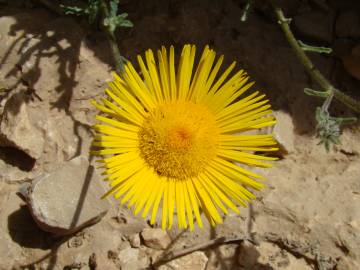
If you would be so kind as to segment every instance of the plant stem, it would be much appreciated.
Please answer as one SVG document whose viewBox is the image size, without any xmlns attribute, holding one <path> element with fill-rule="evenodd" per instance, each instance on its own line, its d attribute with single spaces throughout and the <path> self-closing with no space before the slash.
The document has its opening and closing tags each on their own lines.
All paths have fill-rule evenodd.
<svg viewBox="0 0 360 270">
<path fill-rule="evenodd" d="M 303 51 L 306 51 L 319 53 L 330 54 L 332 51 L 332 49 L 327 47 L 315 46 L 313 46 L 306 44 L 300 40 L 298 40 L 298 42 Z"/>
<path fill-rule="evenodd" d="M 325 100 L 325 101 L 322 106 L 321 109 L 324 112 L 328 112 L 328 109 L 334 96 L 334 91 L 331 91 L 331 92 L 327 97 Z"/>
<path fill-rule="evenodd" d="M 333 86 L 312 63 L 303 50 L 294 36 L 289 26 L 289 22 L 290 20 L 285 17 L 282 8 L 278 7 L 275 0 L 270 0 L 273 7 L 279 23 L 281 28 L 285 35 L 285 36 L 296 55 L 301 62 L 312 79 L 318 83 L 324 92 L 325 91 L 328 95 L 333 93 L 335 98 L 356 112 L 360 114 L 360 102 L 345 94 Z"/>
<path fill-rule="evenodd" d="M 105 33 L 109 42 L 109 45 L 113 56 L 115 67 L 116 73 L 121 74 L 123 70 L 124 65 L 124 61 L 122 59 L 119 48 L 117 44 L 116 38 L 114 32 L 110 30 L 110 26 L 109 25 L 107 26 L 102 23 L 103 28 L 105 29 Z M 105 18 L 109 17 L 109 10 L 107 4 L 104 0 L 100 0 L 100 5 L 103 16 L 103 18 Z"/>
</svg>

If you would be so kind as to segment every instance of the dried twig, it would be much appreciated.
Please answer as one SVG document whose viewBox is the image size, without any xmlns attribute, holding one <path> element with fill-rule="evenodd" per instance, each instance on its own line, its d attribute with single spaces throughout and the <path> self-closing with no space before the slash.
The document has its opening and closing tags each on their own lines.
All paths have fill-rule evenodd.
<svg viewBox="0 0 360 270">
<path fill-rule="evenodd" d="M 229 244 L 242 242 L 247 241 L 255 245 L 259 244 L 258 243 L 251 239 L 245 236 L 240 236 L 242 237 L 221 237 L 214 239 L 208 241 L 203 243 L 198 244 L 179 250 L 171 251 L 166 254 L 160 260 L 153 264 L 155 267 L 172 260 L 183 256 L 191 253 L 195 251 L 207 249 L 207 248 L 219 245 Z"/>
</svg>

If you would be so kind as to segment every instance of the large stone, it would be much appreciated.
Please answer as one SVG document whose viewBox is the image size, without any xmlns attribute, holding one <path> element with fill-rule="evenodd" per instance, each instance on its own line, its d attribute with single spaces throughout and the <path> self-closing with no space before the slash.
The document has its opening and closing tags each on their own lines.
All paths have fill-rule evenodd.
<svg viewBox="0 0 360 270">
<path fill-rule="evenodd" d="M 29 118 L 27 100 L 24 93 L 17 93 L 12 96 L 8 101 L 5 106 L 1 121 L 0 130 L 0 136 L 1 134 L 0 143 L 3 146 L 11 146 L 23 151 L 30 156 L 35 159 L 37 159 L 41 157 L 44 147 L 44 138 L 41 133 L 38 129 L 34 127 Z"/>
<path fill-rule="evenodd" d="M 106 213 L 109 207 L 109 201 L 99 199 L 104 193 L 98 177 L 93 168 L 89 163 L 86 158 L 80 156 L 65 163 L 57 169 L 51 172 L 37 178 L 31 186 L 21 192 L 26 199 L 31 212 L 35 220 L 42 229 L 60 235 L 64 235 L 72 233 L 79 230 L 84 227 L 95 223 L 101 219 Z"/>
<path fill-rule="evenodd" d="M 158 267 L 158 270 L 204 270 L 206 266 L 208 259 L 206 255 L 202 252 L 200 251 L 196 251 L 188 255 L 178 258 Z"/>
<path fill-rule="evenodd" d="M 144 241 L 145 245 L 151 248 L 158 249 L 166 249 L 171 242 L 171 240 L 167 232 L 159 228 L 153 228 L 155 229 L 150 228 L 146 228 L 142 231 L 141 235 Z"/>
</svg>

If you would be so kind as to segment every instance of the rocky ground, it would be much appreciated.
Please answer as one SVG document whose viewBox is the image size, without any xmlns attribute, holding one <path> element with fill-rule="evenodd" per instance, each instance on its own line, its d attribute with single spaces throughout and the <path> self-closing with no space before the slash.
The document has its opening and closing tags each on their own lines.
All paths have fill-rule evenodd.
<svg viewBox="0 0 360 270">
<path fill-rule="evenodd" d="M 91 127 L 96 112 L 89 101 L 102 95 L 106 82 L 110 79 L 111 57 L 104 35 L 91 29 L 83 19 L 60 16 L 41 8 L 22 8 L 0 4 L 0 108 L 2 116 L 0 127 L 0 269 L 193 269 L 286 269 L 290 270 L 325 269 L 360 269 L 360 126 L 356 125 L 344 129 L 340 145 L 327 154 L 314 137 L 315 131 L 314 112 L 320 101 L 302 94 L 303 87 L 315 87 L 289 47 L 268 9 L 258 6 L 245 23 L 239 21 L 243 1 L 162 1 L 122 1 L 121 10 L 128 12 L 135 28 L 119 31 L 120 48 L 124 56 L 132 60 L 146 49 L 173 44 L 179 49 L 184 43 L 209 44 L 218 52 L 225 54 L 227 63 L 235 59 L 257 82 L 256 86 L 269 96 L 279 123 L 275 131 L 282 146 L 281 158 L 273 169 L 257 170 L 268 178 L 268 188 L 258 194 L 258 200 L 248 209 L 243 209 L 241 216 L 229 215 L 222 225 L 193 232 L 173 230 L 166 232 L 152 227 L 112 200 L 99 202 L 98 198 L 104 189 L 96 168 L 89 166 L 88 156 L 92 135 Z M 334 85 L 360 99 L 360 7 L 358 1 L 313 0 L 305 1 L 281 1 L 286 15 L 293 18 L 292 26 L 295 34 L 306 43 L 333 47 L 334 53 L 330 56 L 310 54 L 315 64 Z M 180 250 L 219 237 L 236 238 L 249 237 L 258 242 L 238 241 L 206 248 L 167 262 L 162 260 L 169 250 Z M 334 102 L 331 112 L 338 115 L 350 115 L 351 111 Z"/>
</svg>

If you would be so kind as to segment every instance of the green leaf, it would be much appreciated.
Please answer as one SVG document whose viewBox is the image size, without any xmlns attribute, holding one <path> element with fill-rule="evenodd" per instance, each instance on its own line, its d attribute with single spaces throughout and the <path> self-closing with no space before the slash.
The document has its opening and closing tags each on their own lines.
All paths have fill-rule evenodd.
<svg viewBox="0 0 360 270">
<path fill-rule="evenodd" d="M 328 97 L 329 93 L 325 91 L 318 91 L 308 88 L 304 88 L 304 93 L 310 96 L 313 96 L 325 98 Z"/>
<path fill-rule="evenodd" d="M 352 124 L 356 123 L 358 119 L 355 117 L 349 117 L 345 118 L 338 118 L 338 122 L 339 121 L 341 125 L 345 125 Z"/>
<path fill-rule="evenodd" d="M 126 18 L 128 15 L 128 13 L 123 13 L 116 16 L 121 19 L 126 19 Z"/>
<path fill-rule="evenodd" d="M 309 51 L 319 53 L 329 54 L 332 53 L 332 49 L 327 47 L 312 46 L 307 44 L 306 44 L 300 40 L 298 40 L 298 42 L 303 51 Z"/>
<path fill-rule="evenodd" d="M 316 128 L 317 132 L 317 136 L 320 140 L 319 144 L 324 144 L 326 150 L 329 151 L 332 144 L 340 144 L 341 126 L 345 124 L 351 124 L 357 121 L 357 118 L 353 117 L 344 117 L 346 118 L 338 117 L 334 117 L 330 116 L 329 112 L 320 107 L 316 108 L 316 116 L 317 126 Z"/>
<path fill-rule="evenodd" d="M 69 15 L 84 16 L 88 16 L 88 19 L 90 24 L 94 24 L 98 16 L 99 12 L 99 10 L 100 0 L 89 0 L 86 8 L 73 7 L 61 5 L 62 9 L 63 9 L 65 14 Z"/>
<path fill-rule="evenodd" d="M 111 0 L 110 3 L 110 17 L 115 17 L 117 15 L 118 7 L 118 1 L 116 0 Z"/>
<path fill-rule="evenodd" d="M 81 8 L 77 7 L 68 6 L 62 5 L 60 5 L 60 6 L 66 15 L 73 15 L 80 16 L 85 14 L 85 10 Z"/>
<path fill-rule="evenodd" d="M 134 26 L 132 22 L 128 20 L 124 20 L 120 22 L 119 26 L 123 27 L 127 27 L 130 28 Z"/>
</svg>

